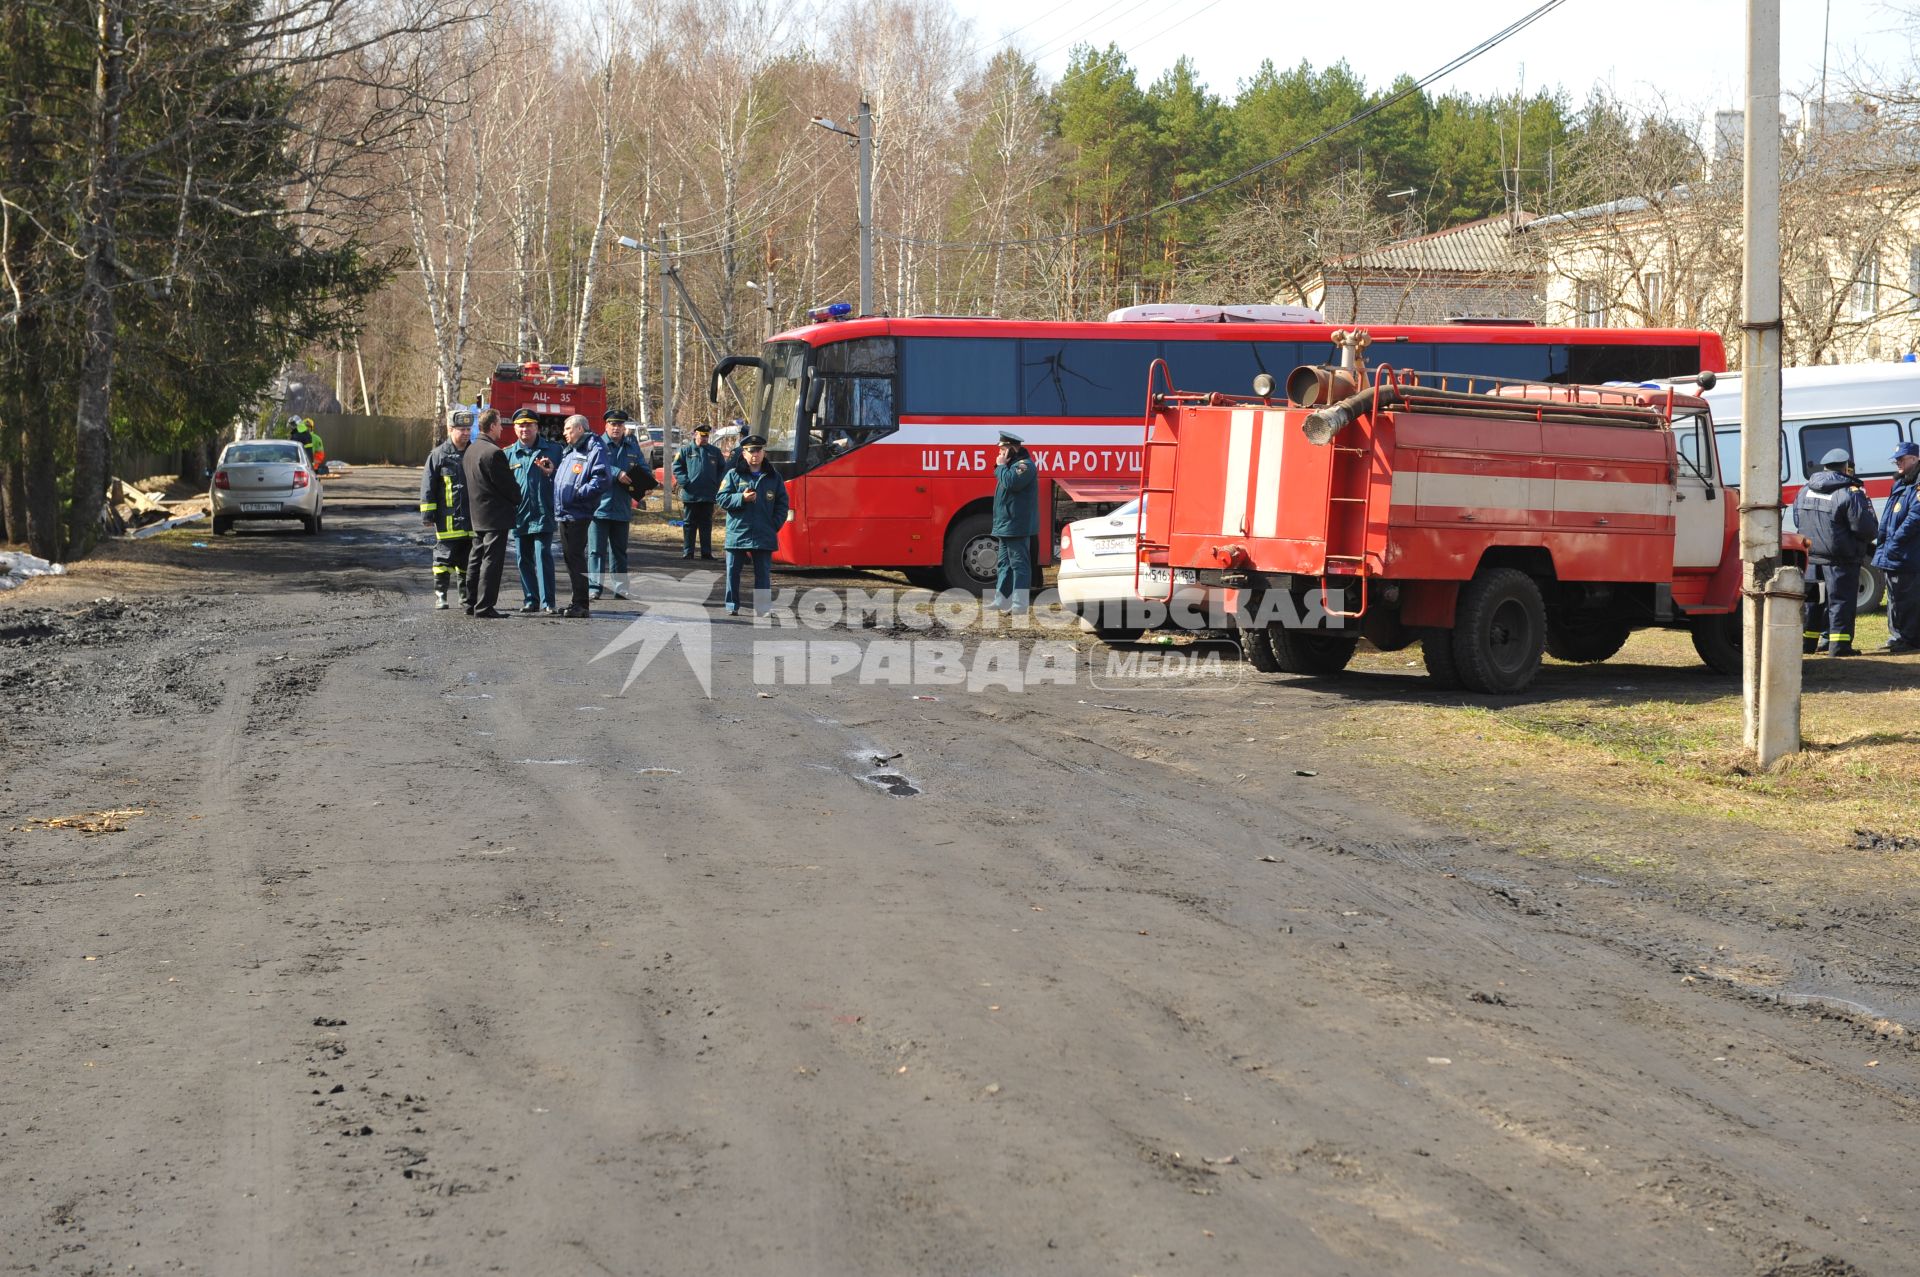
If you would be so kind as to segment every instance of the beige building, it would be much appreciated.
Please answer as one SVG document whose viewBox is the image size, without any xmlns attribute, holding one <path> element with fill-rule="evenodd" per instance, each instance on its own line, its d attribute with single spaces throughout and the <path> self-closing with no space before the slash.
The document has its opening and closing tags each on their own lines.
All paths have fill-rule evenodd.
<svg viewBox="0 0 1920 1277">
<path fill-rule="evenodd" d="M 1431 323 L 1464 316 L 1498 316 L 1538 320 L 1542 313 L 1542 276 L 1538 264 L 1527 257 L 1516 237 L 1534 216 L 1521 212 L 1481 220 L 1389 244 L 1327 263 L 1306 285 L 1306 303 L 1321 311 L 1331 323 Z"/>
<path fill-rule="evenodd" d="M 1541 320 L 1550 325 L 1708 328 L 1721 333 L 1731 361 L 1737 363 L 1741 337 L 1742 203 L 1738 157 L 1720 163 L 1699 182 L 1534 219 L 1523 229 L 1521 253 L 1538 266 L 1543 298 Z M 1861 162 L 1857 153 L 1822 168 L 1803 160 L 1789 164 L 1781 198 L 1783 361 L 1788 366 L 1888 360 L 1920 349 L 1920 167 Z"/>
</svg>

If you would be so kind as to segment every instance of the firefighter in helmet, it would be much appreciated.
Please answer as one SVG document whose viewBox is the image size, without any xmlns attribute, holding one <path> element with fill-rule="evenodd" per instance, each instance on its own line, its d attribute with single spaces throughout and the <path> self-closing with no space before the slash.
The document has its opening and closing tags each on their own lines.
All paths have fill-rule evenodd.
<svg viewBox="0 0 1920 1277">
<path fill-rule="evenodd" d="M 1806 653 L 1825 652 L 1837 657 L 1855 655 L 1853 632 L 1861 568 L 1878 538 L 1878 520 L 1860 482 L 1853 477 L 1850 453 L 1836 447 L 1821 457 L 1822 470 L 1811 477 L 1791 505 L 1794 524 L 1809 543 L 1808 587 L 1804 614 L 1803 649 Z"/>
<path fill-rule="evenodd" d="M 436 610 L 448 609 L 448 588 L 457 583 L 463 604 L 470 605 L 471 597 L 467 571 L 473 535 L 468 506 L 463 456 L 471 440 L 476 418 L 476 409 L 460 405 L 449 412 L 446 439 L 432 450 L 423 468 L 420 507 L 423 522 L 434 530 L 435 539 L 432 566 Z"/>
<path fill-rule="evenodd" d="M 289 417 L 288 428 L 288 438 L 302 446 L 307 452 L 315 474 L 326 474 L 326 456 L 323 442 L 315 427 L 313 418 Z"/>
</svg>

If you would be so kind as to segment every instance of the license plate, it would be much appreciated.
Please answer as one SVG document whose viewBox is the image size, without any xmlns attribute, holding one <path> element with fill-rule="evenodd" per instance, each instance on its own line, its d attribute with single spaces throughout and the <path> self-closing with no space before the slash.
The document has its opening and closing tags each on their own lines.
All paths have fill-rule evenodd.
<svg viewBox="0 0 1920 1277">
<path fill-rule="evenodd" d="M 1168 569 L 1160 567 L 1147 567 L 1140 570 L 1139 578 L 1142 585 L 1156 585 L 1164 587 L 1169 584 Z M 1197 584 L 1197 571 L 1187 569 L 1181 569 L 1174 572 L 1173 580 L 1179 584 L 1188 585 Z"/>
<path fill-rule="evenodd" d="M 241 508 L 243 512 L 273 512 L 280 509 L 280 502 L 251 502 L 242 504 Z"/>
</svg>

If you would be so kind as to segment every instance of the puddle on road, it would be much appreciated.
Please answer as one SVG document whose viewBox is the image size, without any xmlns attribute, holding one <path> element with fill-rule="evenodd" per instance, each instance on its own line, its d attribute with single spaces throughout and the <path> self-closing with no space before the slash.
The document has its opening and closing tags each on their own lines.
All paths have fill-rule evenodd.
<svg viewBox="0 0 1920 1277">
<path fill-rule="evenodd" d="M 922 791 L 901 774 L 889 772 L 880 772 L 867 775 L 859 778 L 866 782 L 882 789 L 890 795 L 897 797 L 909 797 L 919 795 Z"/>
</svg>

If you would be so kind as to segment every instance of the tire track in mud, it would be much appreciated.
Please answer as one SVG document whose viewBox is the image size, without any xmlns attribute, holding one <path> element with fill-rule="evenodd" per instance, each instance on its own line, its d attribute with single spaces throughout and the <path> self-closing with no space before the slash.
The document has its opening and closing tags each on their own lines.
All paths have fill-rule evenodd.
<svg viewBox="0 0 1920 1277">
<path fill-rule="evenodd" d="M 1364 923 L 1350 925 L 1355 933 L 1374 926 L 1386 926 L 1390 949 L 1406 949 L 1433 954 L 1460 953 L 1463 942 L 1480 946 L 1485 960 L 1521 966 L 1542 963 L 1579 968 L 1598 945 L 1643 966 L 1654 958 L 1644 932 L 1636 944 L 1623 944 L 1620 938 L 1576 919 L 1566 900 L 1512 879 L 1503 881 L 1479 871 L 1461 872 L 1456 863 L 1463 844 L 1421 842 L 1371 843 L 1340 837 L 1332 830 L 1301 819 L 1306 828 L 1296 830 L 1270 853 L 1280 867 L 1294 866 L 1337 902 L 1358 907 L 1340 911 L 1343 916 L 1362 915 Z M 1463 987 L 1417 978 L 1402 960 L 1380 975 L 1348 976 L 1357 1000 L 1380 1009 L 1375 1013 L 1391 1016 L 1394 1004 L 1443 1008 L 1452 1015 L 1467 1001 Z M 1724 1033 L 1750 1041 L 1752 1024 L 1740 1025 L 1741 1013 L 1710 1004 L 1690 1006 L 1667 1027 L 1664 1040 L 1656 1035 L 1640 1043 L 1634 1054 L 1654 1058 L 1692 1039 Z M 1741 1193 L 1724 1195 L 1757 1226 L 1740 1230 L 1743 1248 L 1756 1257 L 1796 1243 L 1781 1242 L 1766 1222 L 1776 1217 L 1758 1164 L 1750 1164 L 1735 1175 L 1745 1187 Z M 1009 732 L 989 717 L 976 731 L 996 739 L 979 744 L 980 753 L 1044 755 L 1056 766 L 1064 765 L 1060 757 L 1046 755 L 1047 742 Z M 1161 793 L 1162 815 L 1174 829 L 1182 828 L 1184 816 L 1202 817 L 1204 813 L 1182 811 L 1189 804 L 1162 780 L 1144 777 L 1147 792 Z M 1632 989 L 1642 981 L 1603 966 L 1599 971 L 1583 971 L 1580 981 L 1590 999 L 1606 988 Z M 1195 1008 L 1168 1005 L 1184 1032 L 1205 1032 L 1235 1010 L 1224 1003 L 1212 1013 L 1188 1014 Z M 1126 806 L 1142 785 L 1125 774 L 1087 783 L 1109 801 Z M 1562 1079 L 1562 1103 L 1573 1112 L 1585 1106 L 1577 1093 L 1595 1079 L 1590 1071 Z M 1130 766 L 1127 750 L 1102 741 L 1095 749 L 1122 769 Z M 1760 1044 L 1762 1050 L 1792 1054 L 1780 1033 L 1769 1029 Z M 1484 1020 L 1513 1005 L 1505 995 L 1487 994 Z M 1538 1050 L 1541 1043 L 1511 1038 L 1507 1026 L 1495 1026 L 1513 1051 Z M 1607 1083 L 1626 1095 L 1633 1091 L 1629 1075 L 1615 1075 Z M 948 770 L 966 769 L 975 760 L 949 756 L 941 760 Z M 1229 1065 L 1247 1057 L 1244 1051 L 1215 1046 Z M 1674 1102 L 1686 1107 L 1697 1102 L 1684 1088 L 1673 1089 Z M 1253 829 L 1264 813 L 1248 803 L 1241 808 Z M 1904 1089 L 1893 1078 L 1877 1078 L 1870 1084 L 1887 1091 Z M 1056 883 L 1062 893 L 1086 887 L 1087 878 Z M 1201 898 L 1231 895 L 1201 884 Z M 1710 1107 L 1701 1110 L 1710 1123 L 1725 1120 Z M 1635 1165 L 1621 1162 L 1619 1175 L 1634 1173 Z M 1566 1058 L 1594 1058 L 1594 1053 L 1573 1051 Z M 1216 791 L 1201 795 L 1198 801 L 1221 800 Z M 1149 1005 L 1155 998 L 1144 989 L 1137 991 Z M 1119 867 L 1131 873 L 1138 870 L 1119 859 Z M 1225 921 L 1216 909 L 1208 911 L 1215 921 Z M 1352 856 L 1342 869 L 1333 860 Z M 1828 1156 L 1846 1157 L 1829 1148 Z M 1335 971 L 1331 983 L 1342 983 Z"/>
</svg>

